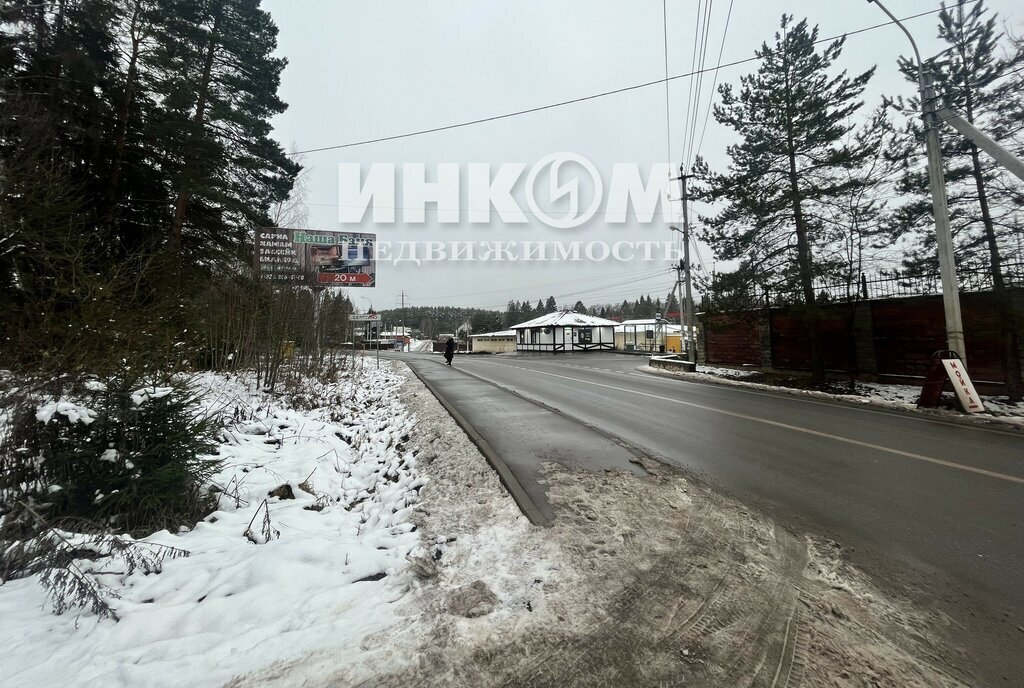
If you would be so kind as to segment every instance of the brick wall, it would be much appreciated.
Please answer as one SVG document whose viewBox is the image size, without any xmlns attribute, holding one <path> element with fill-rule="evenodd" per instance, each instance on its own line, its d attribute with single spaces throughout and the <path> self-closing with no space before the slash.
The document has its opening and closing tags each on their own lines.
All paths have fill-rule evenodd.
<svg viewBox="0 0 1024 688">
<path fill-rule="evenodd" d="M 922 296 L 865 301 L 858 304 L 828 304 L 820 307 L 825 366 L 827 370 L 848 372 L 852 369 L 866 375 L 925 375 L 933 352 L 945 348 L 944 310 L 941 295 Z M 719 314 L 701 317 L 708 364 L 751 364 L 786 370 L 810 370 L 809 337 L 804 313 L 801 306 L 745 313 Z M 1002 381 L 1002 324 L 993 294 L 989 292 L 962 293 L 961 301 L 969 369 L 976 380 Z M 1024 289 L 1013 289 L 1011 295 L 1019 327 L 1024 328 Z M 1024 341 L 1022 337 L 1020 355 L 1024 361 Z"/>
<path fill-rule="evenodd" d="M 763 314 L 756 312 L 736 314 L 718 314 L 700 318 L 703 333 L 704 359 L 709 365 L 720 363 L 743 365 L 743 364 L 763 366 L 759 329 L 762 325 Z"/>
</svg>

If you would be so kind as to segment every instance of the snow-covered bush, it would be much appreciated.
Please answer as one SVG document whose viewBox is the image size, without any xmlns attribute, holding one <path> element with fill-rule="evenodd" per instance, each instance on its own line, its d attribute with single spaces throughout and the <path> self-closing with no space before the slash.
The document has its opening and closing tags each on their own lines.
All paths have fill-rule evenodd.
<svg viewBox="0 0 1024 688">
<path fill-rule="evenodd" d="M 29 506 L 36 515 L 25 523 L 54 523 L 71 517 L 93 525 L 74 529 L 80 532 L 112 528 L 119 532 L 146 533 L 163 528 L 175 529 L 208 513 L 210 502 L 204 486 L 221 463 L 213 456 L 216 419 L 205 417 L 198 411 L 196 395 L 181 381 L 154 382 L 123 374 L 104 381 L 86 380 L 40 401 L 37 395 L 24 395 L 20 403 L 6 410 L 8 422 L 0 448 L 4 464 L 0 470 L 0 511 L 8 520 Z"/>
</svg>

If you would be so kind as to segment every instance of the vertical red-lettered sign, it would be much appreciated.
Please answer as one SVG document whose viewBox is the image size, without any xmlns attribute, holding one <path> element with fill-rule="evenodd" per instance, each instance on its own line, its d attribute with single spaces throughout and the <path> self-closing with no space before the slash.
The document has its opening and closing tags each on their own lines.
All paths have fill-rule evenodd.
<svg viewBox="0 0 1024 688">
<path fill-rule="evenodd" d="M 966 413 L 974 413 L 984 411 L 984 407 L 961 361 L 956 359 L 943 359 L 942 363 L 949 378 L 962 408 Z"/>
</svg>

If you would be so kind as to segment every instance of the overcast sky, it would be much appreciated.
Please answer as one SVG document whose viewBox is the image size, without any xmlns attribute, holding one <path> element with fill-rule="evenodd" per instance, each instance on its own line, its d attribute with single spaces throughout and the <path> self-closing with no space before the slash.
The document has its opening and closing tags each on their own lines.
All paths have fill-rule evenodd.
<svg viewBox="0 0 1024 688">
<path fill-rule="evenodd" d="M 532 108 L 659 79 L 665 75 L 662 0 L 569 0 L 366 2 L 339 0 L 264 0 L 280 30 L 278 53 L 289 59 L 280 92 L 290 109 L 275 120 L 275 135 L 290 150 L 304 150 L 400 134 Z M 368 212 L 362 225 L 340 225 L 338 219 L 338 163 L 416 163 L 441 163 L 535 163 L 551 153 L 574 152 L 588 159 L 606 176 L 616 162 L 638 163 L 643 171 L 656 162 L 681 163 L 691 80 L 681 79 L 669 83 L 670 141 L 666 129 L 666 92 L 663 84 L 523 116 L 404 139 L 305 155 L 311 228 L 375 232 L 382 241 L 564 241 L 671 240 L 674 235 L 659 217 L 651 224 L 606 226 L 601 216 L 577 229 L 553 229 L 535 220 L 526 225 L 437 224 L 431 209 L 424 224 L 403 227 L 401 209 L 394 224 L 375 224 Z M 376 289 L 350 289 L 356 306 L 394 307 L 404 290 L 407 305 L 458 305 L 503 309 L 509 298 L 537 300 L 554 294 L 560 305 L 612 303 L 644 294 L 665 297 L 675 280 L 667 261 L 608 262 L 447 262 L 378 264 Z M 883 23 L 887 17 L 867 0 L 734 0 L 725 47 L 721 48 L 729 0 L 712 2 L 707 65 L 716 65 L 720 48 L 723 63 L 750 57 L 764 41 L 771 43 L 783 11 L 819 25 L 822 38 Z M 840 64 L 851 73 L 879 67 L 865 95 L 865 113 L 885 94 L 913 94 L 896 69 L 896 56 L 910 54 L 909 43 L 895 26 L 849 36 Z M 691 71 L 698 0 L 667 0 L 668 71 L 671 76 Z M 711 117 L 699 151 L 718 170 L 726 165 L 725 147 L 733 138 Z M 906 22 L 926 57 L 936 51 L 936 14 Z M 986 4 L 1017 32 L 1024 31 L 1024 8 L 1018 0 L 991 0 Z M 939 7 L 938 0 L 887 0 L 887 7 L 900 18 Z M 739 77 L 756 70 L 754 62 L 720 70 L 718 82 L 738 83 Z M 708 73 L 699 102 L 698 140 L 714 77 Z M 712 269 L 713 257 L 706 246 L 700 253 L 706 270 Z"/>
</svg>

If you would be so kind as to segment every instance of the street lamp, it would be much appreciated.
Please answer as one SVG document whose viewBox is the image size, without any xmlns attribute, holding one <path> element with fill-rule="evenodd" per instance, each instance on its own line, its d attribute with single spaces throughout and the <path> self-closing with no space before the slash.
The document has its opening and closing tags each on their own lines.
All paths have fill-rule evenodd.
<svg viewBox="0 0 1024 688">
<path fill-rule="evenodd" d="M 939 123 L 936 111 L 936 99 L 930 73 L 926 72 L 917 45 L 907 28 L 878 0 L 866 0 L 877 5 L 904 33 L 911 42 L 918 67 L 918 84 L 925 132 L 929 177 L 936 231 L 943 295 L 947 341 L 947 347 L 959 354 L 961 360 L 966 360 L 963 328 L 951 230 L 949 221 L 939 137 Z"/>
</svg>

